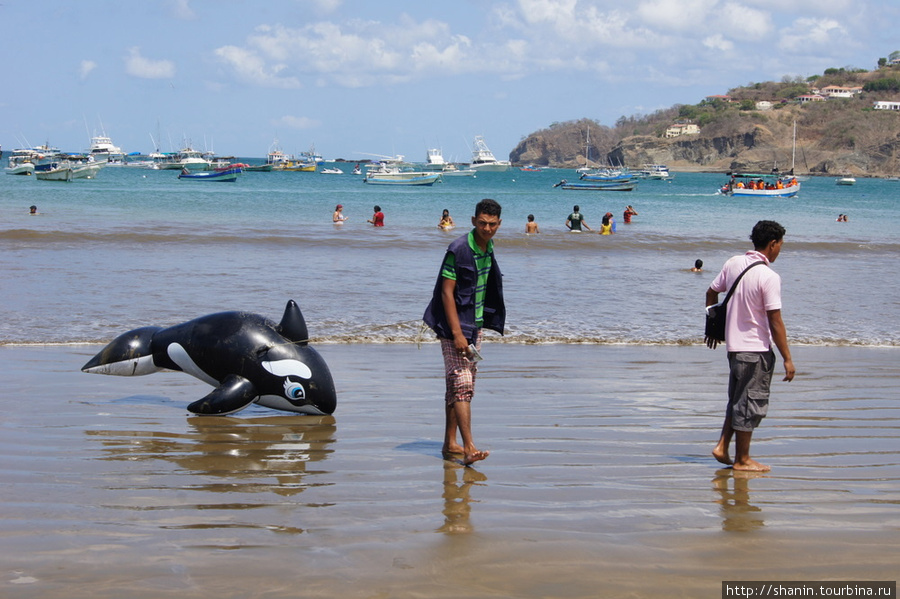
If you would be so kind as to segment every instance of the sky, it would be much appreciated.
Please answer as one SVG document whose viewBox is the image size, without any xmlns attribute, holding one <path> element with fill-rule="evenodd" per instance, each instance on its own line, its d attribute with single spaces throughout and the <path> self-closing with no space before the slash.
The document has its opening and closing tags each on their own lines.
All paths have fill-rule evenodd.
<svg viewBox="0 0 900 599">
<path fill-rule="evenodd" d="M 589 118 L 611 127 L 622 116 L 643 115 L 677 104 L 691 104 L 749 83 L 815 75 L 830 67 L 875 68 L 879 59 L 900 48 L 898 0 L 371 0 L 91 0 L 0 0 L 0 41 L 5 59 L 0 74 L 0 142 L 4 150 L 47 143 L 70 152 L 87 150 L 91 136 L 105 132 L 126 152 L 172 151 L 187 145 L 225 155 L 262 158 L 274 145 L 294 155 L 313 146 L 323 157 L 353 160 L 401 154 L 409 160 L 424 161 L 427 148 L 441 148 L 447 160 L 469 161 L 473 137 L 481 134 L 500 160 L 529 134 L 558 122 Z"/>
</svg>

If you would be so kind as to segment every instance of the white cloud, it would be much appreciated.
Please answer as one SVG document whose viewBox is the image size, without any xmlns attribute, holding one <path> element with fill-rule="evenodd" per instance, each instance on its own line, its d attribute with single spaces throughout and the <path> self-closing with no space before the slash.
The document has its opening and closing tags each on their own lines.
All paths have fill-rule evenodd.
<svg viewBox="0 0 900 599">
<path fill-rule="evenodd" d="M 232 67 L 238 78 L 249 83 L 265 87 L 270 87 L 286 89 L 296 89 L 301 87 L 300 81 L 295 77 L 282 77 L 278 74 L 285 69 L 287 65 L 281 64 L 267 66 L 264 60 L 253 52 L 234 46 L 225 46 L 215 50 L 214 54 L 226 64 Z"/>
<path fill-rule="evenodd" d="M 791 52 L 801 52 L 806 55 L 812 53 L 819 49 L 827 49 L 829 56 L 835 47 L 840 47 L 851 42 L 848 32 L 842 27 L 840 23 L 833 19 L 800 18 L 789 26 L 781 30 L 778 47 L 783 50 Z"/>
<path fill-rule="evenodd" d="M 319 127 L 321 123 L 317 120 L 306 117 L 301 117 L 289 115 L 285 115 L 278 119 L 272 121 L 271 124 L 277 127 L 284 127 L 292 129 L 303 130 Z"/>
<path fill-rule="evenodd" d="M 175 17 L 181 20 L 194 20 L 198 17 L 189 4 L 189 0 L 171 0 L 171 10 Z"/>
<path fill-rule="evenodd" d="M 714 35 L 704 38 L 702 42 L 703 45 L 708 48 L 715 51 L 726 52 L 733 50 L 734 46 L 733 42 L 726 39 L 720 34 L 714 34 Z"/>
<path fill-rule="evenodd" d="M 333 13 L 341 6 L 343 0 L 299 0 L 299 3 L 303 4 L 310 3 L 314 5 L 318 13 L 322 14 Z"/>
<path fill-rule="evenodd" d="M 649 25 L 665 30 L 682 32 L 687 31 L 696 32 L 704 27 L 718 0 L 648 0 L 639 4 L 636 11 L 636 16 Z"/>
<path fill-rule="evenodd" d="M 773 32 L 772 16 L 767 12 L 745 6 L 736 2 L 728 2 L 721 6 L 716 8 L 716 30 L 728 32 L 731 36 L 737 39 L 753 41 L 763 39 Z"/>
<path fill-rule="evenodd" d="M 96 69 L 98 65 L 93 61 L 88 60 L 84 60 L 80 62 L 79 72 L 80 78 L 83 80 L 87 78 L 92 71 Z"/>
<path fill-rule="evenodd" d="M 128 54 L 125 59 L 126 67 L 126 72 L 130 75 L 142 78 L 155 79 L 172 78 L 175 74 L 175 66 L 173 62 L 166 60 L 153 60 L 145 58 L 141 55 L 139 47 L 133 47 L 128 50 Z"/>
</svg>

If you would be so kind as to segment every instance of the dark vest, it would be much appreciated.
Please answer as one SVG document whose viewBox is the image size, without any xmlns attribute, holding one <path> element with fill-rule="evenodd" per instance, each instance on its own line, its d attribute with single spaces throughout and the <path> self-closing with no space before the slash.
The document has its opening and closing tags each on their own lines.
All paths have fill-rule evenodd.
<svg viewBox="0 0 900 599">
<path fill-rule="evenodd" d="M 454 296 L 462 331 L 467 340 L 472 342 L 477 329 L 475 325 L 475 293 L 477 282 L 477 270 L 474 254 L 468 243 L 468 234 L 460 237 L 450 244 L 446 252 L 455 255 L 457 278 Z M 491 252 L 491 267 L 485 292 L 485 300 L 483 314 L 483 327 L 503 334 L 506 314 L 502 288 L 502 275 L 493 252 Z M 439 270 L 432 297 L 423 317 L 424 322 L 440 337 L 448 339 L 453 338 L 443 307 L 442 293 L 443 279 Z"/>
</svg>

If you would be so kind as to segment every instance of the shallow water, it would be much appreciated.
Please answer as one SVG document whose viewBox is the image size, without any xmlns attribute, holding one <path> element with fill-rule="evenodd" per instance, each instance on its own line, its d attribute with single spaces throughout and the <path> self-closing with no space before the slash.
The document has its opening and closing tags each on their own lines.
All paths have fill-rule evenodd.
<svg viewBox="0 0 900 599">
<path fill-rule="evenodd" d="M 785 319 L 791 341 L 819 345 L 900 345 L 900 271 L 897 267 L 900 183 L 863 178 L 853 187 L 838 187 L 831 178 L 805 181 L 799 197 L 788 200 L 745 200 L 715 195 L 723 175 L 678 173 L 672 182 L 643 181 L 633 193 L 565 191 L 552 185 L 562 178 L 575 178 L 572 171 L 485 173 L 475 178 L 450 178 L 430 188 L 370 187 L 351 175 L 334 176 L 311 173 L 245 173 L 235 185 L 176 180 L 176 172 L 108 167 L 96 179 L 60 184 L 7 175 L 0 178 L 0 343 L 61 343 L 105 341 L 123 331 L 148 324 L 169 325 L 219 310 L 246 309 L 277 319 L 289 297 L 299 301 L 317 342 L 411 342 L 422 338 L 420 322 L 446 244 L 466 230 L 467 216 L 481 197 L 494 197 L 504 206 L 503 225 L 496 239 L 509 310 L 507 342 L 694 344 L 701 341 L 705 289 L 729 256 L 749 249 L 748 233 L 757 219 L 776 219 L 788 228 L 785 248 L 774 267 L 783 277 Z M 567 234 L 563 224 L 575 203 L 595 227 L 608 209 L 617 215 L 617 235 Z M 385 229 L 375 229 L 364 223 L 377 203 L 387 214 Z M 435 228 L 442 208 L 448 208 L 459 226 L 451 233 Z M 529 237 L 522 231 L 528 213 L 535 215 L 543 234 Z M 331 224 L 331 212 L 341 202 L 350 222 L 338 228 Z M 620 221 L 626 202 L 640 213 L 629 226 Z M 706 273 L 688 273 L 696 258 L 704 259 Z M 838 212 L 851 215 L 848 223 L 834 223 Z M 34 217 L 25 214 L 32 203 L 44 214 Z"/>
<path fill-rule="evenodd" d="M 900 411 L 894 393 L 900 374 L 893 349 L 806 347 L 795 349 L 798 377 L 790 384 L 775 381 L 770 415 L 754 436 L 754 456 L 774 468 L 765 476 L 723 470 L 709 455 L 721 422 L 726 374 L 725 354 L 698 347 L 627 347 L 487 345 L 474 409 L 476 441 L 492 455 L 473 469 L 439 459 L 443 386 L 440 352 L 433 346 L 359 344 L 323 347 L 342 398 L 334 417 L 303 417 L 252 407 L 238 417 L 204 418 L 186 415 L 184 407 L 210 388 L 179 372 L 132 378 L 90 376 L 77 369 L 98 347 L 0 347 L 0 377 L 7 399 L 0 403 L 2 502 L 0 593 L 5 597 L 187 598 L 200 597 L 719 597 L 721 580 L 895 580 L 899 558 Z"/>
</svg>

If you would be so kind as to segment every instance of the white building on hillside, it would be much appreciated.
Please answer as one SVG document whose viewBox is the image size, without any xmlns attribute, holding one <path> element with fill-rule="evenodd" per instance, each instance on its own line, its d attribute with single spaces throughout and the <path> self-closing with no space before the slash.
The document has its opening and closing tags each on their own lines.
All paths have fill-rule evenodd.
<svg viewBox="0 0 900 599">
<path fill-rule="evenodd" d="M 884 101 L 874 101 L 874 109 L 881 110 L 889 110 L 900 111 L 900 102 Z"/>
<path fill-rule="evenodd" d="M 667 138 L 672 138 L 684 135 L 694 135 L 699 134 L 700 130 L 699 126 L 693 123 L 676 123 L 669 126 L 666 131 L 665 136 Z"/>
</svg>

